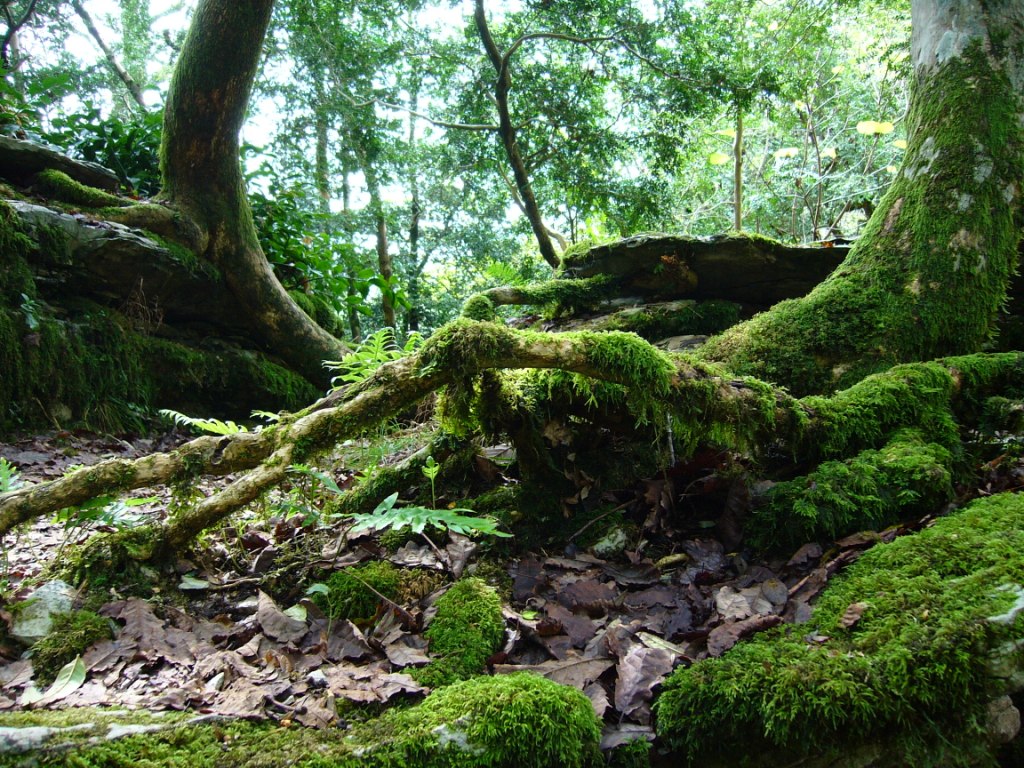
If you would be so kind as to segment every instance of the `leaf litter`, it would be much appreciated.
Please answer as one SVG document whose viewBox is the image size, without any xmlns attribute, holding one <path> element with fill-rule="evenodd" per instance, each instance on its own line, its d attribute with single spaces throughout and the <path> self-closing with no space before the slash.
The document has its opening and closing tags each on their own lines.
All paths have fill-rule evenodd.
<svg viewBox="0 0 1024 768">
<path fill-rule="evenodd" d="M 113 594 L 98 610 L 116 625 L 115 636 L 87 648 L 43 694 L 35 687 L 32 663 L 12 641 L 0 640 L 0 711 L 28 707 L 117 706 L 291 722 L 320 728 L 338 726 L 337 701 L 381 705 L 429 694 L 409 673 L 431 660 L 424 634 L 444 581 L 475 570 L 481 548 L 478 540 L 452 533 L 438 550 L 414 539 L 388 555 L 374 537 L 313 536 L 319 525 L 299 515 L 243 519 L 217 533 L 203 550 L 178 563 L 173 596 L 167 586 L 144 597 Z M 750 563 L 733 550 L 735 524 L 751 501 L 734 480 L 720 480 L 714 471 L 726 457 L 709 451 L 612 500 L 636 521 L 637 542 L 617 557 L 598 557 L 569 540 L 564 554 L 523 553 L 507 564 L 506 646 L 490 660 L 490 674 L 528 670 L 583 691 L 606 724 L 603 745 L 607 749 L 635 738 L 653 739 L 650 707 L 664 679 L 677 667 L 721 654 L 748 636 L 781 624 L 807 621 L 811 605 L 830 577 L 878 540 L 890 540 L 896 532 L 857 534 L 826 549 L 812 542 L 778 561 Z M 426 586 L 400 604 L 385 604 L 367 625 L 329 617 L 299 593 L 298 560 L 304 576 L 382 558 L 422 578 Z M 0 446 L 0 454 L 18 467 L 25 480 L 36 482 L 58 476 L 74 463 L 86 464 L 115 456 L 135 457 L 183 441 L 181 434 L 132 442 L 82 433 L 58 433 Z M 41 567 L 78 534 L 52 519 L 38 521 L 8 546 L 6 576 L 17 599 L 40 577 Z M 163 516 L 170 500 L 165 494 L 139 507 L 142 514 Z M 598 493 L 590 478 L 582 478 L 578 504 Z M 851 627 L 869 606 L 855 603 L 843 618 Z M 714 522 L 708 507 L 715 507 L 726 523 Z M 0 604 L 0 621 L 10 622 L 11 614 Z"/>
</svg>

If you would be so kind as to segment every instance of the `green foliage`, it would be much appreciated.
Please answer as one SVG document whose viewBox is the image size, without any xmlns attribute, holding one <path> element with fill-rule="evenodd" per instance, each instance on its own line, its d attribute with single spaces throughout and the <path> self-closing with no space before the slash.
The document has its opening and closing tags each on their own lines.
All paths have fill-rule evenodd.
<svg viewBox="0 0 1024 768">
<path fill-rule="evenodd" d="M 78 506 L 65 508 L 56 512 L 55 521 L 63 523 L 66 530 L 73 528 L 91 528 L 102 525 L 119 531 L 137 525 L 141 516 L 131 513 L 132 508 L 157 501 L 157 497 L 133 498 L 120 500 L 110 496 L 100 496 L 89 500 Z"/>
<path fill-rule="evenodd" d="M 15 490 L 23 486 L 23 482 L 16 467 L 9 462 L 6 458 L 0 457 L 0 493 L 4 493 Z"/>
<path fill-rule="evenodd" d="M 38 680 L 44 685 L 52 682 L 61 668 L 82 654 L 95 643 L 113 638 L 113 634 L 110 620 L 89 611 L 84 610 L 54 615 L 50 632 L 32 646 L 32 655 L 33 669 Z"/>
<path fill-rule="evenodd" d="M 457 508 L 441 510 L 415 506 L 395 507 L 398 495 L 396 491 L 377 505 L 373 512 L 366 514 L 353 513 L 346 516 L 355 523 L 349 530 L 351 534 L 409 528 L 413 533 L 422 534 L 429 527 L 445 530 L 468 536 L 480 534 L 501 537 L 508 537 L 512 535 L 498 530 L 498 522 L 488 517 L 472 517 L 459 513 L 472 513 L 474 510 Z"/>
<path fill-rule="evenodd" d="M 1008 493 L 978 500 L 916 534 L 874 547 L 830 584 L 818 602 L 807 630 L 782 629 L 759 635 L 722 656 L 673 673 L 656 705 L 658 735 L 679 756 L 699 763 L 713 755 L 739 766 L 775 753 L 789 761 L 810 753 L 837 754 L 876 738 L 885 744 L 888 765 L 965 765 L 984 757 L 988 745 L 979 735 L 991 689 L 992 664 L 1015 663 L 998 652 L 1024 639 L 1019 585 L 1024 578 L 1024 497 Z M 842 618 L 853 604 L 863 604 L 861 618 L 851 623 Z"/>
<path fill-rule="evenodd" d="M 478 578 L 462 578 L 437 600 L 437 612 L 425 634 L 432 662 L 414 673 L 417 680 L 433 688 L 447 685 L 483 673 L 487 659 L 501 648 L 505 635 L 505 625 L 500 598 L 494 589 Z"/>
<path fill-rule="evenodd" d="M 362 382 L 384 363 L 400 359 L 417 350 L 425 342 L 421 334 L 412 333 L 403 345 L 399 346 L 396 339 L 394 329 L 385 327 L 372 334 L 351 353 L 347 355 L 340 361 L 325 361 L 324 366 L 329 370 L 341 372 L 332 379 L 332 386 L 337 389 L 349 384 Z"/>
<path fill-rule="evenodd" d="M 362 565 L 354 566 L 333 573 L 326 582 L 327 592 L 312 592 L 312 600 L 333 619 L 349 619 L 356 622 L 367 622 L 375 617 L 384 600 L 397 600 L 401 584 L 401 575 L 399 570 L 388 561 L 374 561 Z"/>
<path fill-rule="evenodd" d="M 233 420 L 223 421 L 214 418 L 204 419 L 190 417 L 184 414 L 168 409 L 161 409 L 159 413 L 177 424 L 190 427 L 198 431 L 205 432 L 210 434 L 229 435 L 249 431 L 247 427 L 237 424 Z"/>
<path fill-rule="evenodd" d="M 159 153 L 162 125 L 162 111 L 102 116 L 99 108 L 87 105 L 81 111 L 58 115 L 51 120 L 49 128 L 43 135 L 45 139 L 80 159 L 97 163 L 115 172 L 124 185 L 142 197 L 153 197 L 160 189 Z"/>
</svg>

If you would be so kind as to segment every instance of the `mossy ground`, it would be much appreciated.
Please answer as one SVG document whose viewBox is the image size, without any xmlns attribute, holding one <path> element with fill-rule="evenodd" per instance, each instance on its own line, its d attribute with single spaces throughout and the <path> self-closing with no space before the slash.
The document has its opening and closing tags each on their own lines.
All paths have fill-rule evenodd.
<svg viewBox="0 0 1024 768">
<path fill-rule="evenodd" d="M 109 620 L 90 611 L 82 610 L 55 615 L 49 634 L 34 645 L 32 649 L 33 668 L 40 683 L 46 685 L 53 681 L 61 667 L 69 663 L 95 643 L 113 636 L 111 625 Z"/>
<path fill-rule="evenodd" d="M 988 674 L 992 657 L 1003 644 L 1024 639 L 1024 623 L 1014 611 L 1024 581 L 1024 495 L 1004 494 L 977 501 L 919 533 L 872 549 L 830 585 L 815 608 L 811 624 L 762 634 L 718 658 L 701 662 L 670 677 L 656 707 L 658 733 L 665 745 L 691 764 L 719 761 L 730 765 L 752 764 L 774 751 L 793 760 L 802 755 L 838 752 L 878 739 L 885 745 L 885 765 L 964 765 L 987 760 L 988 749 L 982 734 L 984 706 L 999 686 Z M 857 622 L 843 621 L 849 607 L 861 603 L 864 612 Z"/>
<path fill-rule="evenodd" d="M 430 664 L 414 673 L 418 681 L 431 687 L 444 686 L 483 673 L 487 659 L 500 649 L 505 637 L 505 625 L 500 598 L 495 590 L 480 579 L 468 577 L 454 584 L 437 602 L 437 613 L 425 634 L 432 660 Z"/>
<path fill-rule="evenodd" d="M 88 746 L 83 741 L 106 732 L 105 719 L 93 711 L 0 715 L 0 727 L 35 725 L 65 727 L 78 723 L 101 723 L 95 730 L 58 734 L 52 743 L 72 742 L 81 745 L 63 752 L 27 754 L 20 763 L 18 756 L 4 756 L 4 765 L 81 768 L 278 768 L 285 765 L 307 768 L 354 768 L 358 766 L 385 768 L 476 768 L 521 766 L 525 768 L 595 768 L 602 763 L 599 749 L 600 725 L 587 698 L 580 692 L 529 673 L 475 678 L 439 690 L 418 705 L 390 711 L 347 730 L 341 728 L 322 730 L 233 721 L 175 727 Z M 181 722 L 183 715 L 176 713 L 163 718 L 134 714 L 126 717 L 140 726 Z"/>
</svg>

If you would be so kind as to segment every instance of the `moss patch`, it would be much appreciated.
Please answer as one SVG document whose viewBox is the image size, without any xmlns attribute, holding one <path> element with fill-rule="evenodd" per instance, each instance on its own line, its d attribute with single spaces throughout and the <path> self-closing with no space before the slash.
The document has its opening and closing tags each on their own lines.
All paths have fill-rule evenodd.
<svg viewBox="0 0 1024 768">
<path fill-rule="evenodd" d="M 484 669 L 487 659 L 500 649 L 505 637 L 505 627 L 500 598 L 495 590 L 479 578 L 463 578 L 450 588 L 437 602 L 437 614 L 425 633 L 433 661 L 427 666 L 416 671 L 415 676 L 420 682 L 431 687 L 439 687 L 480 674 Z"/>
<path fill-rule="evenodd" d="M 524 768 L 581 768 L 603 764 L 599 750 L 600 726 L 589 701 L 581 692 L 529 673 L 518 673 L 512 675 L 474 678 L 445 687 L 428 697 L 421 705 L 407 710 L 389 712 L 378 721 L 354 728 L 353 738 L 376 745 L 364 758 L 368 765 L 419 766 L 426 768 L 472 768 L 520 766 Z"/>
<path fill-rule="evenodd" d="M 980 733 L 985 703 L 1000 689 L 989 668 L 1001 649 L 1024 638 L 1024 622 L 1018 617 L 1024 581 L 1024 496 L 1004 494 L 980 500 L 918 534 L 875 547 L 829 585 L 814 611 L 811 624 L 763 634 L 716 659 L 704 661 L 671 675 L 656 706 L 658 733 L 668 747 L 697 765 L 713 758 L 735 765 L 763 758 L 773 750 L 790 762 L 800 755 L 840 752 L 877 739 L 885 744 L 887 765 L 964 765 L 988 750 Z M 862 617 L 847 628 L 842 620 L 849 606 L 863 602 Z"/>
<path fill-rule="evenodd" d="M 402 583 L 400 573 L 396 567 L 387 561 L 375 561 L 363 565 L 355 566 L 338 571 L 331 575 L 326 583 L 328 590 L 327 595 L 315 594 L 313 600 L 332 618 L 349 619 L 356 622 L 367 622 L 375 617 L 383 602 L 381 596 L 389 600 L 396 600 Z"/>
<path fill-rule="evenodd" d="M 35 643 L 32 649 L 33 669 L 41 684 L 48 685 L 54 679 L 61 668 L 85 652 L 89 647 L 98 642 L 112 637 L 112 630 L 109 620 L 90 611 L 83 610 L 54 616 L 50 632 L 47 636 Z"/>
<path fill-rule="evenodd" d="M 824 462 L 805 477 L 777 484 L 770 490 L 767 506 L 755 514 L 746 527 L 750 543 L 757 548 L 791 548 L 811 540 L 831 540 L 858 530 L 876 530 L 914 515 L 937 509 L 953 497 L 952 453 L 946 447 L 927 441 L 918 429 L 900 430 L 882 449 L 863 451 L 849 460 Z"/>
<path fill-rule="evenodd" d="M 132 205 L 132 201 L 117 196 L 93 187 L 88 186 L 73 179 L 64 172 L 53 169 L 47 169 L 37 174 L 35 186 L 40 192 L 63 202 L 90 208 L 100 208 L 109 206 L 118 207 L 126 207 Z"/>
</svg>

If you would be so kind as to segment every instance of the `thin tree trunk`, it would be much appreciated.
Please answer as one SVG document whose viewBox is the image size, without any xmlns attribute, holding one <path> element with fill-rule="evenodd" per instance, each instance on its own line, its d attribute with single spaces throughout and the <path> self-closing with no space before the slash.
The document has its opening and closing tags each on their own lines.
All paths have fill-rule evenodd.
<svg viewBox="0 0 1024 768">
<path fill-rule="evenodd" d="M 228 286 L 246 310 L 254 331 L 261 340 L 311 381 L 323 383 L 330 381 L 321 361 L 338 359 L 349 349 L 313 322 L 294 302 L 275 277 L 258 243 L 239 163 L 239 136 L 274 0 L 252 0 L 243 4 L 227 0 L 201 0 L 195 11 L 191 28 L 183 47 L 166 102 L 162 151 L 163 197 L 197 224 L 205 244 L 205 255 L 224 272 Z"/>
<path fill-rule="evenodd" d="M 148 109 L 145 102 L 142 89 L 138 83 L 120 63 L 111 48 L 107 45 L 90 15 L 86 10 L 80 0 L 72 0 L 72 7 L 85 25 L 87 30 L 103 53 L 109 67 L 122 82 L 137 105 L 144 110 Z"/>
<path fill-rule="evenodd" d="M 942 3 L 915 0 L 913 7 L 912 61 L 914 76 L 907 120 L 909 145 L 902 168 L 845 262 L 804 299 L 783 303 L 712 340 L 698 352 L 703 359 L 721 362 L 734 371 L 786 385 L 797 393 L 834 390 L 895 363 L 977 351 L 989 337 L 1016 263 L 1024 218 L 1021 202 L 1021 170 L 1024 160 L 1024 8 L 1018 0 L 952 0 Z"/>
<path fill-rule="evenodd" d="M 742 232 L 743 224 L 743 109 L 738 100 L 736 106 L 737 110 L 734 147 L 734 231 Z"/>
<path fill-rule="evenodd" d="M 553 268 L 558 268 L 560 261 L 543 220 L 518 143 L 515 129 L 509 113 L 508 97 L 512 84 L 507 60 L 496 45 L 487 23 L 483 0 L 475 0 L 475 21 L 477 30 L 486 52 L 496 72 L 495 99 L 499 115 L 499 134 L 514 175 L 517 190 L 543 258 Z"/>
<path fill-rule="evenodd" d="M 408 258 L 409 272 L 408 293 L 410 306 L 407 312 L 405 325 L 407 333 L 419 331 L 419 316 L 420 286 L 419 281 L 421 268 L 419 264 L 419 249 L 421 206 L 419 190 L 418 165 L 416 158 L 416 134 L 420 81 L 419 73 L 414 70 L 413 85 L 411 89 L 408 140 L 409 152 L 412 159 L 410 166 L 410 191 L 409 254 Z"/>
</svg>

